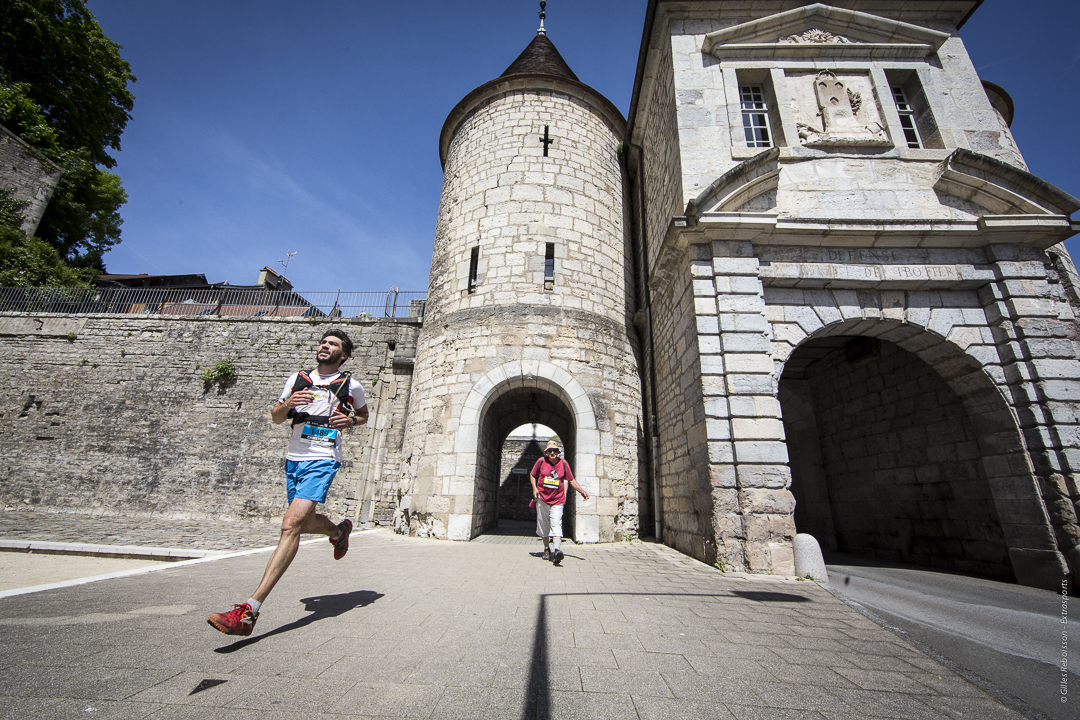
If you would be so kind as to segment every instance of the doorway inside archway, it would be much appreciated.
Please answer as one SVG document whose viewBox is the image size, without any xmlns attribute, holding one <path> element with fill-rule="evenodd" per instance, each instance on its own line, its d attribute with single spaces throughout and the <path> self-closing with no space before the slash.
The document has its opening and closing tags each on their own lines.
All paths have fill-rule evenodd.
<svg viewBox="0 0 1080 720">
<path fill-rule="evenodd" d="M 535 522 L 535 509 L 528 507 L 532 498 L 530 472 L 536 461 L 542 457 L 545 446 L 551 439 L 563 444 L 556 432 L 548 426 L 536 423 L 530 423 L 515 428 L 503 442 L 501 453 L 498 516 L 501 525 L 506 521 Z"/>
<path fill-rule="evenodd" d="M 476 462 L 477 466 L 474 513 L 479 523 L 476 535 L 497 528 L 500 522 L 519 524 L 530 522 L 535 525 L 535 510 L 528 507 L 532 492 L 528 473 L 549 439 L 558 438 L 563 449 L 563 456 L 574 468 L 574 441 L 576 430 L 573 413 L 557 385 L 546 386 L 540 379 L 532 385 L 500 388 L 481 416 Z M 563 530 L 565 537 L 572 537 L 574 530 L 574 505 L 572 497 L 568 497 Z"/>
<path fill-rule="evenodd" d="M 809 340 L 792 353 L 780 381 L 779 392 L 791 467 L 796 530 L 816 536 L 823 548 L 998 578 L 1014 579 L 1008 548 L 981 457 L 980 438 L 963 401 L 935 369 L 914 354 L 890 342 L 862 336 L 836 336 Z"/>
</svg>

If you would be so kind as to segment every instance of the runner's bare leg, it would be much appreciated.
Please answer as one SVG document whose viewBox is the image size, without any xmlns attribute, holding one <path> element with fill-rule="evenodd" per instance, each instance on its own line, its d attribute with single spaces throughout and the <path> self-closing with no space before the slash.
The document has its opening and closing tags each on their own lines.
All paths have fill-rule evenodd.
<svg viewBox="0 0 1080 720">
<path fill-rule="evenodd" d="M 333 538 L 338 532 L 338 528 L 326 516 L 315 513 L 316 502 L 296 497 L 290 505 L 283 519 L 279 543 L 267 564 L 262 581 L 252 597 L 260 603 L 264 601 L 291 563 L 297 553 L 301 534 L 322 534 Z"/>
</svg>

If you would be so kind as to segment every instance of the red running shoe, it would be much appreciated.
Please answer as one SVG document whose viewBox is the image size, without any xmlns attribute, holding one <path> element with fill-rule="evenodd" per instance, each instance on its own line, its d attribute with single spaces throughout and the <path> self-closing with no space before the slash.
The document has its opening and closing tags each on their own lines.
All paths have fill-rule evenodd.
<svg viewBox="0 0 1080 720">
<path fill-rule="evenodd" d="M 216 629 L 228 635 L 250 636 L 258 617 L 252 610 L 248 603 L 234 605 L 234 609 L 226 613 L 214 613 L 209 616 L 207 622 Z"/>
<path fill-rule="evenodd" d="M 353 528 L 352 520 L 346 519 L 336 526 L 343 532 L 341 536 L 337 541 L 330 537 L 329 541 L 334 547 L 334 559 L 339 560 L 344 557 L 348 550 L 349 546 L 349 537 Z"/>
</svg>

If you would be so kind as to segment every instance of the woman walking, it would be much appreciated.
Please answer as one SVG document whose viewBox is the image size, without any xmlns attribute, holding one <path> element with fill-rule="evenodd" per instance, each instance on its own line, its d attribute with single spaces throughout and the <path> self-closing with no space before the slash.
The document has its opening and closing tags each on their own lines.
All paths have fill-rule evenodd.
<svg viewBox="0 0 1080 720">
<path fill-rule="evenodd" d="M 552 560 L 558 566 L 565 554 L 561 551 L 563 511 L 566 501 L 568 483 L 588 501 L 589 495 L 576 481 L 567 462 L 560 458 L 561 449 L 558 443 L 553 440 L 548 442 L 543 457 L 536 461 L 530 474 L 533 496 L 537 513 L 537 535 L 544 540 L 543 560 Z M 554 542 L 554 554 L 549 546 Z"/>
</svg>

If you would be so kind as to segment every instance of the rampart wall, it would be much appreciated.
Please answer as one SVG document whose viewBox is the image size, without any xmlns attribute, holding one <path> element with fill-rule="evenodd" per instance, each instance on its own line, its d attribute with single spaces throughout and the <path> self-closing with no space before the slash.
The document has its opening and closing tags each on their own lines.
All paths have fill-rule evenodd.
<svg viewBox="0 0 1080 720">
<path fill-rule="evenodd" d="M 4 127 L 0 126 L 0 188 L 11 191 L 15 200 L 24 203 L 22 230 L 28 235 L 34 234 L 61 176 L 61 169 L 43 155 Z"/>
<path fill-rule="evenodd" d="M 346 368 L 364 384 L 371 416 L 368 425 L 347 434 L 344 465 L 326 503 L 331 514 L 388 519 L 395 496 L 401 445 L 419 323 L 399 320 L 340 319 L 333 322 L 305 319 L 76 315 L 0 313 L 0 368 L 7 379 L 0 389 L 0 497 L 4 508 L 188 518 L 276 518 L 286 507 L 282 466 L 287 445 L 288 425 L 273 426 L 268 413 L 291 372 L 314 368 L 314 348 L 324 329 L 341 326 L 357 345 Z M 209 386 L 200 378 L 205 369 L 224 359 L 232 359 L 239 376 L 233 383 Z"/>
</svg>

